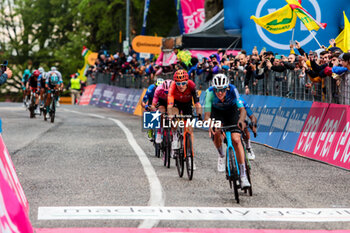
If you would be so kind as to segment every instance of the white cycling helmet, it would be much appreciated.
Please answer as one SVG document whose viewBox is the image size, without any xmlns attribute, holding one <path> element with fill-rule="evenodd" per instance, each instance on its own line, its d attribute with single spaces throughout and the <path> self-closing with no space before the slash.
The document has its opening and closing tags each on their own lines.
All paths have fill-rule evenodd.
<svg viewBox="0 0 350 233">
<path fill-rule="evenodd" d="M 215 88 L 220 89 L 227 88 L 229 85 L 229 81 L 228 77 L 224 74 L 217 74 L 213 77 L 212 82 L 212 86 Z"/>
<path fill-rule="evenodd" d="M 57 68 L 54 66 L 52 66 L 51 69 L 51 71 L 57 71 Z"/>
<path fill-rule="evenodd" d="M 160 78 L 157 78 L 156 83 L 155 85 L 158 86 L 160 86 L 162 83 L 163 85 L 164 79 Z"/>
<path fill-rule="evenodd" d="M 44 72 L 45 72 L 43 68 L 44 67 L 39 67 L 38 69 L 42 75 Z"/>
</svg>

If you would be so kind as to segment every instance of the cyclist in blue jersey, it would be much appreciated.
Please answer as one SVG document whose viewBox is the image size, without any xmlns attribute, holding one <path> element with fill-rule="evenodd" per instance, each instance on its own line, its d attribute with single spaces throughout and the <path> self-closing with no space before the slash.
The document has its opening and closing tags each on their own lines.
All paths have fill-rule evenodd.
<svg viewBox="0 0 350 233">
<path fill-rule="evenodd" d="M 27 84 L 28 81 L 31 76 L 31 73 L 29 69 L 26 69 L 23 74 L 21 82 L 21 84 L 23 92 L 23 106 L 26 107 L 27 107 L 27 102 L 29 98 L 30 90 L 29 90 L 26 88 Z"/>
<path fill-rule="evenodd" d="M 155 91 L 157 87 L 157 86 L 161 85 L 164 81 L 164 79 L 160 78 L 158 78 L 155 83 L 156 84 L 151 84 L 148 88 L 145 94 L 141 103 L 142 108 L 146 109 L 144 110 L 147 111 L 151 111 L 151 107 Z M 151 129 L 147 131 L 147 136 L 149 140 L 153 140 L 153 132 Z"/>
<path fill-rule="evenodd" d="M 54 96 L 56 102 L 57 100 L 59 95 L 59 91 L 62 84 L 62 80 L 56 73 L 52 73 L 48 76 L 47 77 L 45 83 L 46 91 L 47 89 L 47 96 L 44 108 L 44 120 L 46 117 L 46 113 L 49 113 L 50 111 L 51 96 L 52 90 L 56 90 L 56 96 Z"/>
<path fill-rule="evenodd" d="M 251 123 L 251 126 L 250 124 L 252 130 L 256 135 L 257 131 L 257 119 L 254 115 L 247 102 L 241 97 L 240 96 L 240 101 L 242 102 L 245 109 L 246 109 L 247 115 L 250 119 Z M 248 155 L 248 159 L 250 160 L 254 160 L 255 159 L 255 155 L 252 149 L 251 144 L 250 137 L 250 133 L 248 129 L 248 127 L 246 127 L 244 130 L 244 134 L 242 135 L 245 143 Z M 247 126 L 248 124 L 248 121 L 246 121 Z"/>
<path fill-rule="evenodd" d="M 206 91 L 205 108 L 204 106 L 205 116 L 205 121 L 209 120 L 209 118 L 221 121 L 221 126 L 238 125 L 231 130 L 232 143 L 236 152 L 240 170 L 241 186 L 244 188 L 250 187 L 246 172 L 244 148 L 241 142 L 241 132 L 245 129 L 246 125 L 245 121 L 247 113 L 240 98 L 240 96 L 235 86 L 229 83 L 229 80 L 225 74 L 216 74 L 212 80 L 212 86 Z M 214 137 L 214 144 L 219 153 L 218 164 L 218 172 L 225 172 L 225 153 L 223 153 L 222 144 L 222 134 L 220 129 L 214 129 L 210 128 L 210 132 Z"/>
</svg>

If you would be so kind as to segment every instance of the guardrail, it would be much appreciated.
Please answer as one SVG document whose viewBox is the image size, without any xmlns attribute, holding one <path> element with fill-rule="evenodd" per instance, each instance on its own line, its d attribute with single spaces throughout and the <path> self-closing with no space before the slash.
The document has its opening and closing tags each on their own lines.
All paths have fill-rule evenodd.
<svg viewBox="0 0 350 233">
<path fill-rule="evenodd" d="M 341 84 L 331 77 L 320 78 L 315 82 L 311 82 L 308 76 L 304 74 L 301 70 L 296 71 L 292 70 L 286 70 L 283 72 L 276 72 L 271 70 L 265 71 L 263 75 L 260 79 L 252 78 L 247 82 L 245 77 L 246 75 L 243 71 L 237 70 L 235 71 L 225 72 L 230 79 L 231 83 L 235 85 L 241 94 L 247 94 L 271 96 L 285 97 L 298 100 L 304 100 L 331 103 L 345 104 L 350 102 L 349 98 L 346 97 L 345 93 L 341 93 Z M 150 75 L 136 75 L 132 74 L 122 75 L 107 73 L 94 73 L 88 76 L 88 85 L 93 84 L 105 84 L 128 88 L 134 88 L 138 89 L 145 88 L 152 84 L 155 76 Z M 205 72 L 200 75 L 196 75 L 192 78 L 199 90 L 206 90 L 210 85 L 212 74 Z M 172 79 L 174 73 L 167 73 L 156 76 L 165 79 Z M 245 87 L 248 86 L 248 91 Z"/>
</svg>

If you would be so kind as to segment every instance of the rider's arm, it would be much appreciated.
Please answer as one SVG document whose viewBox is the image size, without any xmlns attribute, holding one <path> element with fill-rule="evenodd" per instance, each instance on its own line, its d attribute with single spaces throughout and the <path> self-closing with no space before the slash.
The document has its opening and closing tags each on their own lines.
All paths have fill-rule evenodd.
<svg viewBox="0 0 350 233">
<path fill-rule="evenodd" d="M 153 91 L 154 85 L 153 87 L 153 83 L 151 86 L 149 86 L 144 96 L 142 101 L 143 103 L 147 103 L 149 99 L 149 98 L 151 95 Z"/>
<path fill-rule="evenodd" d="M 205 112 L 204 116 L 204 120 L 206 121 L 210 118 L 212 105 L 212 101 L 214 96 L 214 93 L 208 89 L 206 92 L 206 96 L 205 100 L 204 111 Z"/>
<path fill-rule="evenodd" d="M 174 99 L 174 95 L 176 87 L 175 81 L 174 83 L 173 81 L 169 89 L 168 96 L 168 105 L 167 107 L 168 113 L 171 117 L 173 114 L 172 110 L 173 112 Z"/>
<path fill-rule="evenodd" d="M 195 84 L 194 85 L 192 92 L 193 101 L 195 105 L 197 115 L 202 115 L 202 113 L 201 104 L 200 104 L 198 95 Z"/>
<path fill-rule="evenodd" d="M 154 94 L 152 102 L 152 106 L 155 108 L 159 100 L 159 96 L 161 92 L 161 88 L 160 90 L 161 87 L 157 87 Z"/>
</svg>

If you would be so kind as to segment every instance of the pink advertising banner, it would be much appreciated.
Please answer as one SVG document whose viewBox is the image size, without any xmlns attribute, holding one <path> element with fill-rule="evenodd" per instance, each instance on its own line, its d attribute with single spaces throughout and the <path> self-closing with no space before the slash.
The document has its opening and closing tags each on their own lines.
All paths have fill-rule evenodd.
<svg viewBox="0 0 350 233">
<path fill-rule="evenodd" d="M 322 128 L 321 124 L 327 113 L 328 108 L 329 104 L 324 103 L 314 102 L 310 110 L 307 118 L 305 122 L 302 130 L 300 134 L 297 142 L 293 152 L 297 154 L 302 155 L 308 157 L 312 157 L 313 152 L 312 152 L 314 148 L 316 135 Z"/>
<path fill-rule="evenodd" d="M 185 33 L 188 33 L 193 31 L 200 26 L 205 22 L 205 11 L 204 6 L 205 0 L 181 0 L 181 5 L 184 22 L 185 29 Z"/>
<path fill-rule="evenodd" d="M 319 137 L 320 145 L 316 144 L 317 148 L 321 148 L 317 154 L 319 154 L 319 158 L 331 164 L 350 170 L 350 149 L 349 151 L 350 143 L 349 137 L 350 135 L 350 113 L 349 115 L 350 106 L 342 105 L 331 104 L 328 111 L 327 115 L 323 123 L 323 128 Z"/>
<path fill-rule="evenodd" d="M 327 105 L 329 104 L 314 103 L 309 114 L 301 134 L 294 150 L 295 153 L 302 155 L 306 157 L 321 161 L 350 170 L 350 142 L 349 138 L 350 134 L 350 116 L 349 114 L 350 106 L 334 104 Z"/>
<path fill-rule="evenodd" d="M 83 96 L 81 97 L 79 105 L 89 105 L 91 99 L 93 95 L 96 85 L 90 85 L 86 87 L 84 91 Z"/>
<path fill-rule="evenodd" d="M 28 203 L 14 168 L 13 164 L 6 147 L 4 143 L 1 134 L 0 136 L 0 229 L 5 229 L 5 232 L 20 233 L 31 233 L 33 232 L 28 216 L 29 206 L 28 208 Z"/>
</svg>

